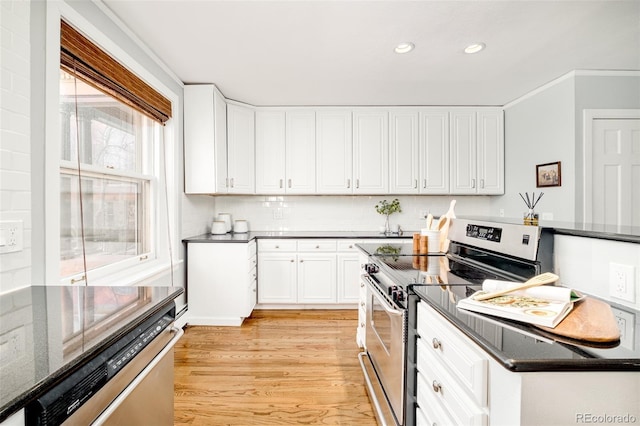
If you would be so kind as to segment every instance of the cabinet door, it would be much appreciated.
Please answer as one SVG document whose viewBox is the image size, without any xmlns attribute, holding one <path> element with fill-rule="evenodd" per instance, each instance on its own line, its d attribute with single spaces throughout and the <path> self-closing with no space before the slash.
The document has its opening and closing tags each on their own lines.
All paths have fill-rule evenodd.
<svg viewBox="0 0 640 426">
<path fill-rule="evenodd" d="M 352 187 L 352 131 L 351 112 L 340 110 L 325 110 L 316 112 L 316 163 L 317 167 L 316 184 L 317 192 L 321 194 L 348 194 L 353 192 Z"/>
<path fill-rule="evenodd" d="M 314 194 L 316 190 L 316 140 L 315 111 L 311 110 L 290 110 L 286 114 L 286 192 L 293 194 Z"/>
<path fill-rule="evenodd" d="M 388 194 L 389 184 L 389 149 L 388 114 L 387 110 L 370 109 L 353 111 L 353 174 L 354 184 L 353 193 L 380 194 Z"/>
<path fill-rule="evenodd" d="M 395 194 L 418 194 L 420 164 L 419 149 L 419 114 L 417 109 L 411 109 L 409 110 L 394 110 L 389 113 L 390 140 L 389 143 L 390 193 Z"/>
<path fill-rule="evenodd" d="M 451 171 L 450 175 L 451 183 L 451 194 L 475 194 L 477 191 L 477 186 L 476 177 L 477 173 L 476 146 L 476 117 L 475 110 L 462 108 L 450 112 L 450 139 Z"/>
<path fill-rule="evenodd" d="M 258 303 L 296 303 L 297 298 L 296 275 L 296 255 L 293 253 L 264 253 L 260 252 L 258 256 Z"/>
<path fill-rule="evenodd" d="M 227 109 L 228 133 L 227 145 L 228 153 L 227 157 L 228 167 L 228 193 L 234 193 L 251 194 L 255 192 L 255 144 L 254 111 L 250 108 L 238 105 L 234 105 L 228 104 Z"/>
<path fill-rule="evenodd" d="M 356 303 L 359 301 L 360 293 L 360 268 L 359 255 L 356 251 L 352 253 L 339 253 L 337 256 L 337 303 Z"/>
<path fill-rule="evenodd" d="M 222 96 L 213 85 L 186 85 L 184 89 L 184 158 L 185 180 L 185 194 L 201 194 L 226 193 L 227 162 L 226 145 L 226 104 Z"/>
<path fill-rule="evenodd" d="M 256 192 L 260 194 L 281 194 L 285 192 L 285 157 L 286 153 L 285 132 L 285 111 L 256 111 L 255 133 L 256 159 Z"/>
<path fill-rule="evenodd" d="M 336 254 L 301 253 L 298 256 L 298 303 L 336 303 Z"/>
<path fill-rule="evenodd" d="M 449 191 L 449 176 L 450 172 L 449 149 L 449 113 L 445 110 L 429 110 L 420 111 L 420 125 L 421 129 L 420 138 L 420 193 L 427 194 L 447 194 Z"/>
<path fill-rule="evenodd" d="M 478 193 L 483 194 L 504 194 L 504 137 L 503 114 L 502 110 L 496 109 L 478 110 L 477 117 L 477 163 L 479 184 L 478 189 Z"/>
</svg>

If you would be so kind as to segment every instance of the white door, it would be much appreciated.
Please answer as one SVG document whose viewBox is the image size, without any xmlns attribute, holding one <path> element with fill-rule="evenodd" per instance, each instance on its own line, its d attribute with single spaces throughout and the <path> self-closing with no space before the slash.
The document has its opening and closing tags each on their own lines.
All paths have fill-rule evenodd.
<svg viewBox="0 0 640 426">
<path fill-rule="evenodd" d="M 449 113 L 445 110 L 423 110 L 420 114 L 420 193 L 427 194 L 447 194 L 449 191 L 450 159 L 449 124 Z M 458 130 L 463 131 L 459 126 Z"/>
<path fill-rule="evenodd" d="M 597 118 L 592 120 L 591 187 L 585 189 L 591 193 L 591 205 L 586 206 L 585 218 L 588 220 L 589 207 L 592 215 L 590 222 L 598 224 L 625 226 L 640 226 L 640 119 L 636 118 L 622 119 L 601 119 Z"/>
<path fill-rule="evenodd" d="M 304 253 L 298 255 L 298 303 L 336 303 L 336 254 L 329 254 Z"/>
<path fill-rule="evenodd" d="M 295 253 L 260 253 L 258 257 L 258 303 L 296 303 L 297 296 L 296 277 L 296 257 Z"/>
<path fill-rule="evenodd" d="M 255 122 L 254 111 L 247 107 L 229 104 L 227 107 L 227 124 L 228 138 L 227 142 L 228 154 L 228 176 L 229 180 L 228 189 L 229 193 L 251 194 L 255 192 Z"/>
<path fill-rule="evenodd" d="M 501 109 L 492 110 L 488 110 L 479 110 L 477 113 L 477 161 L 478 181 L 477 185 L 479 194 L 504 194 L 504 146 L 503 113 Z"/>
<path fill-rule="evenodd" d="M 363 194 L 388 194 L 389 182 L 389 156 L 388 112 L 386 110 L 368 109 L 366 110 L 357 110 L 353 112 L 353 173 L 354 185 L 353 192 Z"/>
<path fill-rule="evenodd" d="M 418 194 L 419 167 L 420 163 L 419 152 L 419 114 L 417 109 L 393 110 L 389 112 L 389 160 L 390 190 L 390 194 Z"/>
<path fill-rule="evenodd" d="M 257 111 L 255 119 L 256 168 L 256 192 L 259 194 L 280 194 L 285 192 L 285 111 Z"/>
<path fill-rule="evenodd" d="M 316 187 L 315 176 L 316 178 L 316 146 L 315 111 L 306 109 L 307 110 L 297 110 L 287 111 L 286 116 L 286 192 L 293 194 L 314 194 Z"/>
<path fill-rule="evenodd" d="M 337 303 L 356 303 L 359 301 L 360 289 L 360 269 L 359 254 L 356 252 L 352 253 L 339 253 L 337 256 Z"/>
<path fill-rule="evenodd" d="M 352 194 L 352 126 L 351 111 L 339 110 L 323 110 L 316 112 L 316 153 L 317 175 L 317 192 L 321 194 Z"/>
<path fill-rule="evenodd" d="M 450 143 L 451 167 L 450 173 L 451 194 L 474 194 L 477 192 L 476 179 L 476 114 L 473 109 L 461 109 L 451 112 L 450 117 Z"/>
</svg>

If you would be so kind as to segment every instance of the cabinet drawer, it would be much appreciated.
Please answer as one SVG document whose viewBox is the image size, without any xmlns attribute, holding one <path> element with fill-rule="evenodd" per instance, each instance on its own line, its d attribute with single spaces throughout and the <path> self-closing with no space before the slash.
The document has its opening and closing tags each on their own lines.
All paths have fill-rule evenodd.
<svg viewBox="0 0 640 426">
<path fill-rule="evenodd" d="M 449 417 L 454 421 L 449 421 L 445 418 L 441 419 L 434 419 L 437 424 L 450 424 L 482 426 L 487 425 L 487 415 L 485 411 L 469 398 L 457 381 L 428 349 L 423 341 L 419 338 L 417 365 L 418 372 L 417 381 L 417 395 L 418 405 L 426 410 L 432 407 L 438 407 L 428 414 L 435 416 L 440 415 Z M 439 408 L 442 412 L 438 414 Z"/>
<path fill-rule="evenodd" d="M 298 251 L 311 252 L 336 252 L 336 240 L 299 240 L 297 245 Z"/>
<path fill-rule="evenodd" d="M 259 240 L 259 251 L 279 252 L 283 251 L 296 252 L 296 240 L 292 239 L 286 239 L 282 240 L 274 239 Z"/>
<path fill-rule="evenodd" d="M 345 252 L 357 252 L 357 248 L 354 246 L 360 241 L 350 240 L 338 240 L 337 243 L 337 251 Z"/>
<path fill-rule="evenodd" d="M 427 351 L 448 369 L 450 374 L 458 381 L 480 406 L 487 406 L 487 378 L 488 362 L 479 349 L 456 329 L 437 314 L 424 302 L 420 302 L 418 306 L 417 319 L 417 329 L 420 339 L 422 350 Z"/>
</svg>

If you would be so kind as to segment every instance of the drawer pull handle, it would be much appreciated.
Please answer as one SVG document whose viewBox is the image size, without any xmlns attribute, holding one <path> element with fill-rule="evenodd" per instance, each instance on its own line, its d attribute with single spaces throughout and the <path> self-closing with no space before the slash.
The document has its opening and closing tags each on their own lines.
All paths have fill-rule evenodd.
<svg viewBox="0 0 640 426">
<path fill-rule="evenodd" d="M 361 323 L 360 325 L 361 327 L 365 327 L 365 323 Z"/>
<path fill-rule="evenodd" d="M 279 245 L 276 245 L 275 248 L 278 249 L 280 248 Z"/>
<path fill-rule="evenodd" d="M 438 393 L 439 391 L 441 394 L 442 390 L 442 385 L 435 380 L 432 383 L 432 385 L 434 392 Z"/>
<path fill-rule="evenodd" d="M 360 285 L 361 288 L 364 288 L 365 286 L 364 282 L 363 284 L 362 282 Z"/>
<path fill-rule="evenodd" d="M 361 302 L 361 306 L 364 307 L 365 306 L 365 302 Z"/>
<path fill-rule="evenodd" d="M 440 341 L 436 338 L 434 337 L 432 340 L 432 345 L 434 349 L 441 349 L 442 346 Z"/>
<path fill-rule="evenodd" d="M 292 263 L 296 260 L 293 259 L 291 259 L 290 262 Z"/>
</svg>

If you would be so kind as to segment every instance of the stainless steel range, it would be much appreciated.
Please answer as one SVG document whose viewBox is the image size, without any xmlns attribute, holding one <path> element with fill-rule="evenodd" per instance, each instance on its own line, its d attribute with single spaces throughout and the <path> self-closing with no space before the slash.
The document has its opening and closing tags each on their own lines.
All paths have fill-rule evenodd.
<svg viewBox="0 0 640 426">
<path fill-rule="evenodd" d="M 448 253 L 434 253 L 423 255 L 415 253 L 411 241 L 386 244 L 362 244 L 358 246 L 362 252 L 368 255 L 368 263 L 363 265 L 362 284 L 367 291 L 366 303 L 365 350 L 359 355 L 367 386 L 379 423 L 383 425 L 414 425 L 411 408 L 414 403 L 408 395 L 412 395 L 415 379 L 411 373 L 411 349 L 409 321 L 412 315 L 408 289 L 413 285 L 457 287 L 464 294 L 474 291 L 487 278 L 523 281 L 543 271 L 552 271 L 552 236 L 544 236 L 540 227 L 464 219 L 454 219 L 448 236 L 451 241 Z"/>
</svg>

